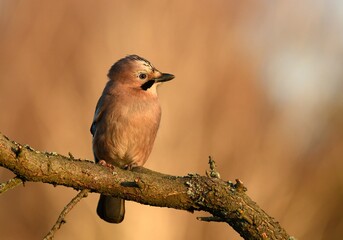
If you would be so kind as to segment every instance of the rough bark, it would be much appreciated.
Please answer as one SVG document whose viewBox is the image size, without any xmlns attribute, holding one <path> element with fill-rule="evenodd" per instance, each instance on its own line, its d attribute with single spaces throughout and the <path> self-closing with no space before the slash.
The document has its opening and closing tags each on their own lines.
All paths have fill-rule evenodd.
<svg viewBox="0 0 343 240">
<path fill-rule="evenodd" d="M 95 164 L 91 161 L 76 159 L 71 155 L 67 157 L 56 153 L 42 152 L 37 151 L 27 146 L 23 146 L 10 140 L 0 133 L 0 166 L 9 169 L 24 181 L 41 182 L 69 187 L 79 190 L 88 189 L 93 192 L 105 194 L 153 206 L 166 207 L 190 211 L 205 211 L 211 213 L 214 217 L 199 219 L 206 221 L 219 221 L 228 223 L 245 239 L 291 239 L 284 229 L 271 217 L 262 210 L 256 203 L 252 201 L 246 193 L 246 189 L 238 179 L 235 184 L 215 177 L 210 177 L 191 174 L 182 177 L 163 174 L 143 168 L 137 168 L 130 171 L 114 167 L 110 168 Z"/>
</svg>

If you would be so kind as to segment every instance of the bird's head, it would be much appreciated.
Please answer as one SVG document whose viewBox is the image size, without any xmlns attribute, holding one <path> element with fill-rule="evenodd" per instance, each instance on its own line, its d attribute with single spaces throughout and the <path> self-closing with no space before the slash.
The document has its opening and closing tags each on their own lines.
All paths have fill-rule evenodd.
<svg viewBox="0 0 343 240">
<path fill-rule="evenodd" d="M 108 76 L 112 81 L 128 86 L 128 87 L 138 89 L 144 91 L 150 91 L 156 94 L 156 86 L 163 82 L 165 82 L 173 79 L 174 75 L 166 73 L 162 73 L 158 70 L 147 60 L 143 58 L 136 55 L 130 55 L 121 59 L 114 64 L 109 71 Z"/>
</svg>

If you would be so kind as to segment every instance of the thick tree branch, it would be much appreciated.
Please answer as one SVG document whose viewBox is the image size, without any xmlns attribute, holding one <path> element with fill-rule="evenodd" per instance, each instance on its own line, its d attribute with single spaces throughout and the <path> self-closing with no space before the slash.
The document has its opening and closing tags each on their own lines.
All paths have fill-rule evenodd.
<svg viewBox="0 0 343 240">
<path fill-rule="evenodd" d="M 79 190 L 88 189 L 94 192 L 105 194 L 149 205 L 186 210 L 191 212 L 201 210 L 211 213 L 215 220 L 219 218 L 231 225 L 244 239 L 290 239 L 289 235 L 281 227 L 278 222 L 268 215 L 254 202 L 246 195 L 244 186 L 239 180 L 234 184 L 215 178 L 208 177 L 195 174 L 181 177 L 166 175 L 143 168 L 137 168 L 132 171 L 123 170 L 115 167 L 111 169 L 95 164 L 91 161 L 83 161 L 70 158 L 54 153 L 48 153 L 36 151 L 29 147 L 11 141 L 0 133 L 0 165 L 12 171 L 23 180 L 49 183 L 55 185 L 62 185 Z"/>
</svg>

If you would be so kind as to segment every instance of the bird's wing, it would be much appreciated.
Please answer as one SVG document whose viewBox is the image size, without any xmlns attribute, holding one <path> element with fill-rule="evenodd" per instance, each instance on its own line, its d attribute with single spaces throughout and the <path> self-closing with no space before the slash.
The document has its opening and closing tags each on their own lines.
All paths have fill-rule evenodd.
<svg viewBox="0 0 343 240">
<path fill-rule="evenodd" d="M 104 109 L 103 100 L 103 96 L 101 96 L 96 106 L 96 108 L 92 124 L 91 123 L 90 131 L 93 136 L 94 136 L 96 129 L 97 122 L 100 120 L 102 115 L 103 115 Z"/>
</svg>

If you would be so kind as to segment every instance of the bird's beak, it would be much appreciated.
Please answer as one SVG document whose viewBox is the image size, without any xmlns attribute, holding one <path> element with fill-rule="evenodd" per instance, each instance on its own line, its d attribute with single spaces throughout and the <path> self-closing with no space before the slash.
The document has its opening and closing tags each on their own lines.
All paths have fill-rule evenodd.
<svg viewBox="0 0 343 240">
<path fill-rule="evenodd" d="M 171 74 L 165 73 L 161 73 L 163 74 L 159 77 L 154 79 L 155 81 L 155 83 L 162 82 L 164 82 L 172 80 L 174 77 L 175 79 L 175 76 Z"/>
<path fill-rule="evenodd" d="M 141 88 L 146 91 L 148 89 L 154 85 L 156 82 L 156 84 L 172 80 L 175 76 L 171 74 L 166 73 L 162 73 L 160 77 L 154 78 L 148 81 L 143 84 L 142 84 Z"/>
</svg>

